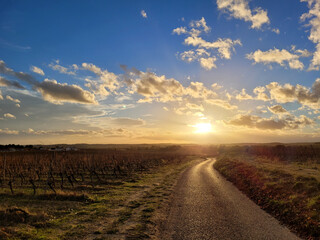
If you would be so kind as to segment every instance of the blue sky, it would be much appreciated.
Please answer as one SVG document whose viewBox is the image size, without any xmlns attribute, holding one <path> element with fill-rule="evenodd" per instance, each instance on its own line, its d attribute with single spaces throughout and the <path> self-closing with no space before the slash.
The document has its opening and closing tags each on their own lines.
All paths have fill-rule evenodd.
<svg viewBox="0 0 320 240">
<path fill-rule="evenodd" d="M 318 84 L 320 57 L 320 0 L 283 0 L 279 1 L 245 0 L 215 0 L 208 1 L 2 1 L 0 12 L 0 143 L 105 143 L 203 142 L 208 143 L 224 142 L 319 141 L 320 79 Z M 212 128 L 199 132 L 201 124 L 209 124 Z"/>
</svg>

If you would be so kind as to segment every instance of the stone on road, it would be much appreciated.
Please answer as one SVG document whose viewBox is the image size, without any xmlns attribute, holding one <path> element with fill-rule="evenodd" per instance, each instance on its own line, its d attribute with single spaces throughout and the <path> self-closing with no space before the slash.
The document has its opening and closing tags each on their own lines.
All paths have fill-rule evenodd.
<svg viewBox="0 0 320 240">
<path fill-rule="evenodd" d="M 184 239 L 197 240 L 221 240 L 226 239 L 247 240 L 251 239 L 258 240 L 283 240 L 300 239 L 285 227 L 279 224 L 279 222 L 261 209 L 253 202 L 233 185 L 222 177 L 213 167 L 214 159 L 209 159 L 189 168 L 184 172 L 176 185 L 168 211 L 168 218 L 161 228 L 160 239 L 170 240 L 168 239 L 180 240 Z"/>
</svg>

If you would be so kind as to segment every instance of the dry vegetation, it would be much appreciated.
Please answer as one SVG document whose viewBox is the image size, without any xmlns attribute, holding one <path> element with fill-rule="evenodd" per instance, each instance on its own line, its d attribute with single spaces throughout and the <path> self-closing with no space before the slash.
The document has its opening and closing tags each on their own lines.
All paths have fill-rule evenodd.
<svg viewBox="0 0 320 240">
<path fill-rule="evenodd" d="M 150 146 L 115 146 L 97 149 L 81 149 L 77 151 L 59 151 L 37 150 L 32 149 L 10 152 L 0 152 L 0 239 L 138 239 L 149 238 L 157 233 L 150 230 L 157 210 L 167 198 L 178 175 L 192 160 L 201 156 L 213 155 L 216 151 L 215 147 L 159 145 Z"/>
<path fill-rule="evenodd" d="M 277 218 L 302 237 L 306 239 L 320 239 L 320 144 L 283 145 L 279 144 L 269 145 L 254 145 L 248 146 L 244 145 L 238 146 L 232 145 L 220 146 L 218 160 L 215 164 L 215 168 L 265 210 Z"/>
</svg>

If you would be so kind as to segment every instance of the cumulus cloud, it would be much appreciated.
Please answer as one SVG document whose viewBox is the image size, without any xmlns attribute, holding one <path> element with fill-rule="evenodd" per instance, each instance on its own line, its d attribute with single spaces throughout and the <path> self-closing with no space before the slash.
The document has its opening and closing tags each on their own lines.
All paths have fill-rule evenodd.
<svg viewBox="0 0 320 240">
<path fill-rule="evenodd" d="M 253 91 L 256 96 L 256 98 L 257 100 L 268 101 L 270 100 L 269 96 L 265 93 L 266 89 L 266 88 L 262 86 L 257 86 L 259 87 L 256 87 Z"/>
<path fill-rule="evenodd" d="M 45 75 L 44 71 L 40 68 L 35 66 L 33 66 L 30 68 L 32 72 L 36 73 L 43 76 Z"/>
<path fill-rule="evenodd" d="M 183 100 L 194 99 L 201 100 L 209 104 L 218 106 L 229 110 L 236 109 L 238 106 L 231 105 L 228 100 L 222 99 L 214 90 L 220 89 L 220 86 L 216 84 L 213 84 L 212 89 L 207 88 L 202 82 L 190 82 L 189 86 L 185 87 L 178 81 L 172 78 L 167 78 L 163 75 L 158 77 L 155 73 L 149 72 L 142 72 L 136 69 L 129 70 L 125 65 L 121 67 L 127 72 L 124 76 L 125 82 L 129 88 L 129 93 L 133 94 L 137 93 L 143 96 L 144 98 L 139 100 L 140 103 L 145 102 L 151 102 L 155 101 L 160 102 L 166 102 L 173 101 L 180 102 Z"/>
<path fill-rule="evenodd" d="M 98 76 L 98 79 L 94 79 L 86 78 L 87 83 L 84 85 L 87 87 L 96 94 L 100 95 L 100 96 L 104 97 L 109 96 L 110 92 L 114 92 L 119 86 L 119 77 L 113 73 L 112 73 L 107 70 L 103 70 L 95 65 L 90 63 L 82 63 L 82 68 L 89 71 L 93 72 L 94 74 Z"/>
<path fill-rule="evenodd" d="M 307 117 L 303 115 L 302 115 L 298 117 L 290 116 L 285 117 L 287 118 L 280 118 L 276 119 L 272 118 L 264 118 L 254 115 L 240 115 L 242 114 L 235 116 L 236 117 L 229 121 L 223 121 L 228 125 L 239 126 L 243 127 L 254 128 L 262 130 L 282 130 L 284 129 L 289 130 L 301 128 L 307 125 L 311 125 L 314 124 L 314 121 Z"/>
<path fill-rule="evenodd" d="M 42 82 L 38 82 L 34 77 L 26 73 L 20 72 L 16 72 L 11 69 L 7 67 L 4 61 L 0 60 L 0 73 L 16 77 L 17 78 L 28 83 L 36 90 L 41 93 L 44 99 L 50 102 L 59 104 L 63 102 L 70 102 L 88 104 L 96 104 L 95 98 L 94 94 L 90 93 L 90 92 L 83 89 L 79 86 L 75 85 L 69 85 L 65 83 L 62 84 L 57 82 L 56 80 L 52 80 L 46 79 Z M 2 82 L 7 82 L 2 80 Z M 18 86 L 20 85 L 14 84 Z"/>
<path fill-rule="evenodd" d="M 15 99 L 8 95 L 7 94 L 6 99 L 11 101 L 15 103 L 20 103 L 20 100 L 19 99 Z"/>
<path fill-rule="evenodd" d="M 289 112 L 280 105 L 276 105 L 268 107 L 269 111 L 275 114 L 282 114 L 287 113 Z"/>
<path fill-rule="evenodd" d="M 155 101 L 164 102 L 181 100 L 181 96 L 183 95 L 184 91 L 184 87 L 180 83 L 180 82 L 172 78 L 168 79 L 164 76 L 157 76 L 156 74 L 149 72 L 131 71 L 125 68 L 127 74 L 125 77 L 125 83 L 132 89 L 130 90 L 133 94 L 135 92 L 145 97 L 139 101 L 141 102 L 150 102 Z"/>
<path fill-rule="evenodd" d="M 173 31 L 173 33 L 177 34 L 178 35 L 184 34 L 188 32 L 187 31 L 186 27 L 177 27 L 179 28 L 175 28 Z"/>
<path fill-rule="evenodd" d="M 12 87 L 20 89 L 24 89 L 24 88 L 19 82 L 15 81 L 10 81 L 5 78 L 0 76 L 0 86 Z"/>
<path fill-rule="evenodd" d="M 15 117 L 14 115 L 9 113 L 5 113 L 4 116 L 5 118 L 10 119 L 16 119 L 16 115 Z"/>
<path fill-rule="evenodd" d="M 239 101 L 244 100 L 250 100 L 254 98 L 250 95 L 248 94 L 247 94 L 245 89 L 241 89 L 243 90 L 237 95 L 236 94 L 236 99 L 241 100 Z"/>
<path fill-rule="evenodd" d="M 219 38 L 219 39 L 213 42 L 209 42 L 197 36 L 189 36 L 184 40 L 184 44 L 207 49 L 217 49 L 221 58 L 227 59 L 231 59 L 231 55 L 232 51 L 235 51 L 234 46 L 237 45 L 241 45 L 241 41 L 239 40 L 232 40 L 229 38 L 223 39 Z"/>
<path fill-rule="evenodd" d="M 70 102 L 88 104 L 96 104 L 95 98 L 93 94 L 88 91 L 84 90 L 80 87 L 76 85 L 69 85 L 65 83 L 63 84 L 59 83 L 55 80 L 52 80 L 46 79 L 42 82 L 37 84 L 35 87 L 42 95 L 44 99 L 48 101 L 53 103 Z"/>
<path fill-rule="evenodd" d="M 229 38 L 224 38 L 226 39 L 219 38 L 215 41 L 210 42 L 205 40 L 199 36 L 203 33 L 207 33 L 210 32 L 210 27 L 208 27 L 206 22 L 203 17 L 199 20 L 194 20 L 189 23 L 189 28 L 185 27 L 179 27 L 174 29 L 172 33 L 179 35 L 184 34 L 188 36 L 184 40 L 184 45 L 195 47 L 194 49 L 187 50 L 179 55 L 182 60 L 188 62 L 198 61 L 201 67 L 207 70 L 211 70 L 211 69 L 216 67 L 217 56 L 223 59 L 231 59 L 232 52 L 234 52 L 236 44 L 241 46 L 241 40 L 233 40 Z"/>
<path fill-rule="evenodd" d="M 305 21 L 309 18 L 309 23 L 306 25 L 311 26 L 309 40 L 316 44 L 316 49 L 314 53 L 313 52 L 313 57 L 309 66 L 309 70 L 319 70 L 320 62 L 320 1 L 318 0 L 301 0 L 301 2 L 307 2 L 308 4 L 309 12 L 305 13 L 300 17 L 301 21 Z"/>
<path fill-rule="evenodd" d="M 141 12 L 140 13 L 143 18 L 147 18 L 147 14 L 145 10 L 141 10 Z"/>
<path fill-rule="evenodd" d="M 301 50 L 296 50 L 294 51 L 298 54 L 291 53 L 288 51 L 284 49 L 280 50 L 275 48 L 267 51 L 261 51 L 260 49 L 254 52 L 250 53 L 246 55 L 247 58 L 254 61 L 254 63 L 262 63 L 268 65 L 266 64 L 276 63 L 280 65 L 280 66 L 284 66 L 288 65 L 291 69 L 294 69 L 303 70 L 304 66 L 304 64 L 298 59 L 301 57 L 305 57 L 307 53 Z"/>
<path fill-rule="evenodd" d="M 251 28 L 256 29 L 261 29 L 262 25 L 265 24 L 269 24 L 270 22 L 269 17 L 268 19 L 267 11 L 260 8 L 256 8 L 252 10 L 250 8 L 247 0 L 217 0 L 217 3 L 218 9 L 223 11 L 227 13 L 234 18 L 243 20 L 247 22 L 251 22 L 252 23 Z"/>
<path fill-rule="evenodd" d="M 206 21 L 204 17 L 203 17 L 199 20 L 192 20 L 190 23 L 190 27 L 194 28 L 195 29 L 203 29 L 203 31 L 207 33 L 209 32 L 211 28 L 207 26 L 207 25 Z"/>
<path fill-rule="evenodd" d="M 216 68 L 215 61 L 218 59 L 215 57 L 210 57 L 206 58 L 200 58 L 199 60 L 201 67 L 202 67 L 207 70 L 211 70 L 212 68 Z"/>
<path fill-rule="evenodd" d="M 269 84 L 266 86 L 270 93 L 271 98 L 275 100 L 280 103 L 292 102 L 297 101 L 301 104 L 309 107 L 315 109 L 319 109 L 320 107 L 320 78 L 318 78 L 313 84 L 310 90 L 306 87 L 298 84 L 294 86 L 290 84 L 286 84 L 282 85 L 277 82 L 273 82 Z"/>
<path fill-rule="evenodd" d="M 19 131 L 14 130 L 10 130 L 7 128 L 3 129 L 0 129 L 0 134 L 11 135 L 15 135 L 19 134 Z"/>
</svg>

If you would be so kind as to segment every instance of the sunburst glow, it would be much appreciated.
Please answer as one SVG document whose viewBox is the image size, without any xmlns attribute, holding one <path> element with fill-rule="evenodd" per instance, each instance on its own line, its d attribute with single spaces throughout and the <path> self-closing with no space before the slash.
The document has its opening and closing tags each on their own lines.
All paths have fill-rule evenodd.
<svg viewBox="0 0 320 240">
<path fill-rule="evenodd" d="M 196 133 L 207 133 L 212 132 L 213 128 L 212 129 L 212 124 L 210 123 L 198 123 L 192 126 L 196 129 L 195 132 Z"/>
</svg>

